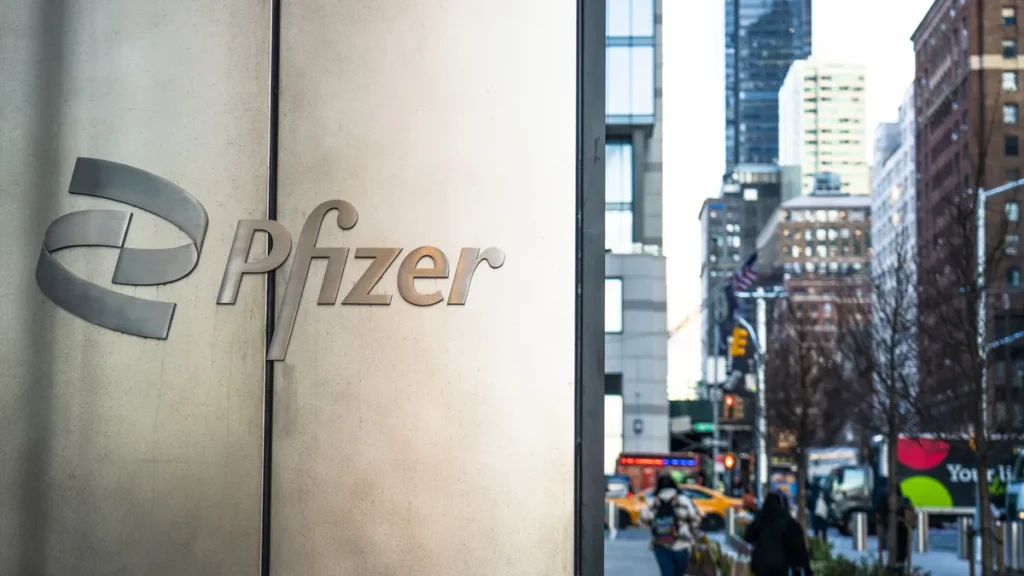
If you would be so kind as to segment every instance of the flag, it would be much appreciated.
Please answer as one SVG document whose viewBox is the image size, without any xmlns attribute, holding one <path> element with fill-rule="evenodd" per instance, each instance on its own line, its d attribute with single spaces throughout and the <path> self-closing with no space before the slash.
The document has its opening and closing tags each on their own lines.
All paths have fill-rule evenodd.
<svg viewBox="0 0 1024 576">
<path fill-rule="evenodd" d="M 757 260 L 757 254 L 755 251 L 732 276 L 732 289 L 735 291 L 747 291 L 752 287 L 758 276 L 753 267 Z"/>
</svg>

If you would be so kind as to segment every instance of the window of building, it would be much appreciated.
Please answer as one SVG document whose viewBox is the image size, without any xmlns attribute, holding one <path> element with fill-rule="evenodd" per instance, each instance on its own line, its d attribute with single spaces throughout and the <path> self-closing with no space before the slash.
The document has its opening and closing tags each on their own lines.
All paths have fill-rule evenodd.
<svg viewBox="0 0 1024 576">
<path fill-rule="evenodd" d="M 1019 153 L 1019 140 L 1017 135 L 1004 135 L 1004 154 L 1007 156 L 1017 156 Z"/>
<path fill-rule="evenodd" d="M 1021 272 L 1019 267 L 1010 267 L 1007 271 L 1007 282 L 1010 287 L 1020 287 L 1021 277 Z"/>
<path fill-rule="evenodd" d="M 625 251 L 631 248 L 633 243 L 633 148 L 630 142 L 608 142 L 606 146 L 606 203 L 605 207 L 606 249 L 614 251 Z"/>
<path fill-rule="evenodd" d="M 1003 118 L 1004 124 L 1011 125 L 1016 125 L 1019 121 L 1019 106 L 1016 104 L 1003 104 Z"/>
<path fill-rule="evenodd" d="M 1002 71 L 1002 88 L 1004 91 L 1015 92 L 1018 90 L 1018 73 L 1015 71 Z"/>
<path fill-rule="evenodd" d="M 758 201 L 758 190 L 755 188 L 745 188 L 743 191 L 743 197 L 745 201 Z"/>
<path fill-rule="evenodd" d="M 654 0 L 607 0 L 606 25 L 606 36 L 611 37 L 654 37 Z"/>
<path fill-rule="evenodd" d="M 1018 253 L 1019 241 L 1019 235 L 1015 234 L 1007 234 L 1005 240 L 1005 253 L 1008 255 L 1015 255 Z"/>
<path fill-rule="evenodd" d="M 605 278 L 605 333 L 621 333 L 623 330 L 623 278 Z"/>
<path fill-rule="evenodd" d="M 654 74 L 655 63 L 653 46 L 607 46 L 606 51 L 606 115 L 624 117 L 654 117 L 654 91 L 655 87 Z"/>
<path fill-rule="evenodd" d="M 1014 201 L 1009 201 L 1011 202 L 1006 202 L 1004 206 L 1005 210 L 1005 214 L 1007 221 L 1012 222 L 1018 222 L 1020 217 L 1020 206 L 1018 202 Z"/>
<path fill-rule="evenodd" d="M 1016 40 L 1008 39 L 1002 41 L 1002 54 L 1004 58 L 1017 58 L 1017 47 Z"/>
<path fill-rule="evenodd" d="M 1016 7 L 1003 7 L 1001 10 L 1003 24 L 1008 26 L 1012 26 L 1016 24 Z"/>
</svg>

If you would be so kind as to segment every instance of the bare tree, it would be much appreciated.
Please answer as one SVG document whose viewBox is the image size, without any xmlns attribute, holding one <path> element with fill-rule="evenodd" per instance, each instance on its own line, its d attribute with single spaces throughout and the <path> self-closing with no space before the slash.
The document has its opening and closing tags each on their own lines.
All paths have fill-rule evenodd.
<svg viewBox="0 0 1024 576">
<path fill-rule="evenodd" d="M 916 430 L 918 421 L 918 371 L 917 310 L 915 262 L 907 227 L 898 227 L 890 245 L 870 274 L 871 295 L 869 299 L 858 293 L 846 293 L 840 308 L 840 350 L 846 362 L 855 367 L 855 372 L 867 378 L 866 386 L 847 387 L 849 403 L 872 432 L 883 435 L 889 447 L 887 454 L 889 512 L 886 521 L 888 526 L 896 526 L 899 503 L 898 453 L 896 449 L 900 435 Z M 887 550 L 897 550 L 897 532 L 890 529 L 887 533 Z M 895 568 L 896 556 L 888 554 L 888 567 Z"/>
<path fill-rule="evenodd" d="M 986 209 L 987 233 L 983 243 L 987 264 L 984 277 L 979 278 L 977 263 L 977 193 L 986 183 L 998 179 L 986 176 L 994 124 L 1001 115 L 998 95 L 985 115 L 983 106 L 978 116 L 978 132 L 972 136 L 965 159 L 951 165 L 960 193 L 942 199 L 932 215 L 935 219 L 935 233 L 930 241 L 920 245 L 918 300 L 921 312 L 919 339 L 919 415 L 922 427 L 937 434 L 962 441 L 969 437 L 977 459 L 978 529 L 982 536 L 982 575 L 992 574 L 994 526 L 991 510 L 990 485 L 994 456 L 1007 446 L 1003 443 L 1019 435 L 1012 417 L 1017 410 L 996 411 L 996 395 L 987 347 L 992 339 L 986 320 L 984 329 L 979 324 L 978 309 L 983 295 L 991 302 L 1004 294 L 1007 257 L 1016 255 L 1017 222 L 1006 218 L 1000 206 Z M 988 320 L 994 311 L 989 305 L 982 310 Z"/>
<path fill-rule="evenodd" d="M 831 408 L 837 396 L 835 328 L 821 323 L 817 302 L 801 305 L 800 296 L 791 295 L 779 302 L 773 324 L 773 334 L 769 347 L 765 376 L 771 383 L 766 389 L 767 416 L 775 432 L 792 440 L 797 462 L 797 516 L 802 526 L 807 527 L 806 486 L 807 482 L 808 450 L 824 442 L 829 442 L 842 430 L 841 419 L 833 417 Z"/>
</svg>

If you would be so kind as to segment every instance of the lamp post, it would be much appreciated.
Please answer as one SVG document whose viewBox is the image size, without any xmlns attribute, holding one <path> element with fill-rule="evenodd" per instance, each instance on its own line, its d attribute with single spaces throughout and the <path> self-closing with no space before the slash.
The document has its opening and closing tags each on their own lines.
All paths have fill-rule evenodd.
<svg viewBox="0 0 1024 576">
<path fill-rule="evenodd" d="M 986 341 L 987 331 L 986 256 L 986 200 L 991 197 L 1024 185 L 1024 178 L 989 190 L 979 187 L 976 194 L 976 289 L 977 293 L 976 316 L 976 341 L 978 358 L 981 365 L 979 416 L 980 430 L 976 431 L 985 444 L 988 440 L 989 396 L 987 373 L 987 358 L 989 346 Z M 980 525 L 980 495 L 976 488 L 976 526 Z"/>
</svg>

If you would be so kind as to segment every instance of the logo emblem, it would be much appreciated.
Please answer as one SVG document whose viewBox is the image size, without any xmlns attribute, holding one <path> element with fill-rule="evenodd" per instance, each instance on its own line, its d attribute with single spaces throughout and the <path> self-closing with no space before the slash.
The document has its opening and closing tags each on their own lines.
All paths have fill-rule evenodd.
<svg viewBox="0 0 1024 576">
<path fill-rule="evenodd" d="M 36 280 L 42 292 L 54 303 L 68 312 L 90 323 L 127 334 L 156 339 L 167 339 L 176 304 L 130 296 L 91 283 L 79 277 L 55 258 L 54 253 L 65 248 L 91 246 L 119 248 L 120 252 L 112 280 L 115 285 L 150 286 L 172 283 L 189 275 L 197 265 L 208 224 L 207 212 L 198 200 L 182 188 L 156 175 L 127 165 L 91 158 L 77 158 L 68 193 L 108 199 L 147 211 L 176 226 L 190 239 L 192 243 L 172 248 L 156 249 L 124 248 L 132 216 L 131 212 L 98 209 L 75 212 L 61 216 L 48 227 L 36 267 Z"/>
</svg>

